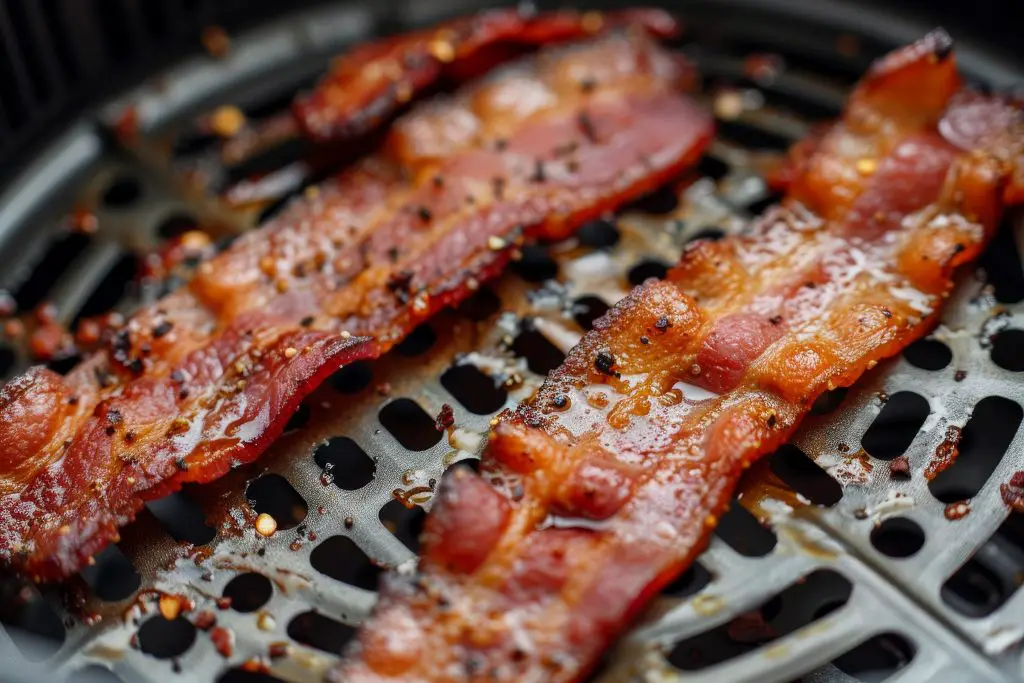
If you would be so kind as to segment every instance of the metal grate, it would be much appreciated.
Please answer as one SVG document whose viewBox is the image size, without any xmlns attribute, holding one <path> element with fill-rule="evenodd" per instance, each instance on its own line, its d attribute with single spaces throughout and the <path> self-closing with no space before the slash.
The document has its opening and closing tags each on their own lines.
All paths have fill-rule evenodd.
<svg viewBox="0 0 1024 683">
<path fill-rule="evenodd" d="M 305 401 L 285 433 L 261 460 L 218 481 L 148 505 L 118 544 L 67 586 L 42 590 L 10 582 L 0 585 L 0 660 L 12 663 L 1 675 L 32 675 L 33 659 L 46 675 L 130 681 L 217 681 L 318 680 L 370 609 L 380 569 L 412 561 L 426 505 L 447 468 L 476 459 L 493 414 L 529 396 L 595 318 L 640 280 L 663 273 L 689 239 L 732 233 L 773 200 L 758 172 L 815 119 L 835 114 L 848 85 L 883 44 L 834 30 L 818 32 L 782 51 L 785 67 L 760 53 L 770 47 L 754 19 L 721 22 L 699 11 L 683 49 L 701 63 L 705 98 L 722 119 L 721 138 L 694 177 L 558 244 L 527 247 L 513 271 L 461 307 L 424 325 L 386 359 L 344 369 Z M 1024 222 L 1007 223 L 982 265 L 989 274 L 965 273 L 938 332 L 872 373 L 856 388 L 822 400 L 793 443 L 754 468 L 699 564 L 664 591 L 602 666 L 597 681 L 799 681 L 809 683 L 1020 680 L 1023 676 L 1024 592 L 1016 590 L 1024 564 L 1024 521 L 1009 513 L 1000 490 L 1024 464 L 1021 418 L 1024 401 L 1024 274 L 1020 259 Z M 26 308 L 52 299 L 66 321 L 113 304 L 126 310 L 159 294 L 161 286 L 135 281 L 136 255 L 195 225 L 217 239 L 245 229 L 327 170 L 308 163 L 308 150 L 290 140 L 243 156 L 243 162 L 225 170 L 217 141 L 199 133 L 194 122 L 220 104 L 234 104 L 270 127 L 297 86 L 309 82 L 336 44 L 371 31 L 377 22 L 369 12 L 344 9 L 306 15 L 238 40 L 225 60 L 198 59 L 108 108 L 107 119 L 115 121 L 128 101 L 137 106 L 143 139 L 126 149 L 105 144 L 89 126 L 74 130 L 37 168 L 62 170 L 56 186 L 23 181 L 0 206 L 4 284 Z M 197 185 L 225 194 L 255 178 L 277 178 L 264 202 L 234 212 L 197 190 Z M 74 205 L 94 211 L 100 228 L 90 237 L 40 228 Z M 961 452 L 954 465 L 928 482 L 923 473 L 954 446 Z M 267 540 L 253 530 L 260 511 L 276 518 L 279 531 Z M 444 404 L 452 407 L 456 428 L 444 435 L 433 424 Z M 21 348 L 0 352 L 12 372 L 24 364 Z M 32 213 L 31 198 L 46 198 L 49 209 Z"/>
</svg>

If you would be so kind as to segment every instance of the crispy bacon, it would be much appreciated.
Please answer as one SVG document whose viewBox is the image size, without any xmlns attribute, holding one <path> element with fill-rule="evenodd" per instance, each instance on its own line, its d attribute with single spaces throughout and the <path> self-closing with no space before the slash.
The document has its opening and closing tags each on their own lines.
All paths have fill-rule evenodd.
<svg viewBox="0 0 1024 683">
<path fill-rule="evenodd" d="M 678 33 L 678 24 L 670 15 L 656 9 L 636 9 L 607 13 L 566 10 L 535 15 L 516 9 L 496 9 L 456 19 L 433 28 L 362 46 L 337 59 L 330 72 L 311 93 L 297 99 L 293 108 L 297 120 L 307 135 L 320 142 L 345 139 L 364 134 L 391 118 L 399 108 L 443 79 L 462 81 L 485 72 L 527 48 L 580 39 L 623 26 L 642 28 L 654 37 L 669 37 Z"/>
<path fill-rule="evenodd" d="M 739 237 L 693 243 L 664 281 L 648 281 L 601 318 L 531 401 L 502 416 L 485 453 L 480 476 L 461 470 L 447 477 L 425 527 L 421 565 L 412 576 L 389 578 L 373 616 L 335 674 L 338 681 L 574 681 L 582 679 L 649 597 L 686 568 L 702 550 L 744 469 L 785 442 L 820 393 L 853 383 L 861 374 L 926 333 L 934 322 L 956 267 L 976 257 L 996 226 L 1014 172 L 1008 152 L 991 145 L 1021 135 L 1022 116 L 1003 101 L 961 91 L 946 35 L 938 32 L 880 62 L 855 91 L 841 120 L 795 150 L 788 198 Z M 963 105 L 997 111 L 981 133 L 959 117 Z"/>
<path fill-rule="evenodd" d="M 240 238 L 226 251 L 202 265 L 189 285 L 141 311 L 107 340 L 106 348 L 63 377 L 39 368 L 9 384 L 0 395 L 0 561 L 29 576 L 47 580 L 67 576 L 113 539 L 145 501 L 178 489 L 184 482 L 205 482 L 256 458 L 280 431 L 302 397 L 339 366 L 381 354 L 439 309 L 458 303 L 505 266 L 525 237 L 561 238 L 584 221 L 650 191 L 695 162 L 711 137 L 711 119 L 678 92 L 688 73 L 684 64 L 640 35 L 615 35 L 541 54 L 445 99 L 427 103 L 395 123 L 382 151 L 361 161 L 325 186 L 311 191 L 270 225 Z"/>
</svg>

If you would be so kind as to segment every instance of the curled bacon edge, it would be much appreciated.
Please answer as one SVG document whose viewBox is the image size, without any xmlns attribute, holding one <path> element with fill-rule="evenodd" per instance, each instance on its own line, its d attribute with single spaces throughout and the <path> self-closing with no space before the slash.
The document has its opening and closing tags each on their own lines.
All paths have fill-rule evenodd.
<svg viewBox="0 0 1024 683">
<path fill-rule="evenodd" d="M 432 28 L 359 47 L 337 59 L 328 75 L 321 80 L 312 92 L 296 99 L 293 106 L 294 115 L 306 135 L 318 142 L 343 140 L 362 135 L 378 127 L 412 99 L 444 80 L 463 82 L 484 73 L 531 47 L 582 39 L 625 26 L 641 28 L 653 37 L 668 38 L 679 34 L 679 24 L 672 16 L 661 10 L 640 8 L 607 13 L 564 10 L 533 15 L 523 10 L 503 8 L 455 19 Z"/>
</svg>

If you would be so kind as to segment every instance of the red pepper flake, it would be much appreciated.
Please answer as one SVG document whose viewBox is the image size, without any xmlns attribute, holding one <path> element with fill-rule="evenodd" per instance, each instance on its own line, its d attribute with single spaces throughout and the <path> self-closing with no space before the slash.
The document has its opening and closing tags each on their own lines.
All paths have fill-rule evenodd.
<svg viewBox="0 0 1024 683">
<path fill-rule="evenodd" d="M 58 312 L 56 305 L 51 302 L 44 302 L 37 307 L 34 313 L 36 319 L 40 324 L 45 325 L 57 322 Z"/>
<path fill-rule="evenodd" d="M 207 52 L 213 57 L 219 59 L 226 57 L 230 50 L 231 42 L 229 37 L 223 28 L 219 26 L 208 26 L 202 31 L 201 41 Z"/>
<path fill-rule="evenodd" d="M 140 128 L 139 114 L 137 109 L 134 105 L 129 105 L 124 108 L 113 125 L 113 129 L 118 140 L 124 143 L 131 143 L 137 141 Z"/>
<path fill-rule="evenodd" d="M 288 655 L 289 647 L 289 643 L 285 641 L 279 641 L 268 644 L 268 656 L 273 659 L 277 659 Z"/>
<path fill-rule="evenodd" d="M 5 337 L 10 340 L 20 339 L 25 334 L 25 328 L 23 322 L 17 319 L 12 319 L 4 322 L 3 331 Z"/>
<path fill-rule="evenodd" d="M 95 345 L 100 341 L 103 329 L 98 320 L 87 318 L 79 321 L 75 333 L 75 341 L 79 346 L 88 347 Z"/>
<path fill-rule="evenodd" d="M 217 617 L 215 613 L 210 610 L 204 610 L 196 615 L 194 622 L 195 628 L 206 631 L 216 625 Z"/>
<path fill-rule="evenodd" d="M 232 601 L 231 597 L 224 596 L 216 599 L 216 604 L 217 608 L 221 610 L 225 610 L 231 607 Z"/>
<path fill-rule="evenodd" d="M 1009 482 L 1000 485 L 1000 490 L 1001 496 L 1005 504 L 1013 510 L 1020 513 L 1024 513 L 1024 471 L 1018 471 L 1011 476 Z"/>
<path fill-rule="evenodd" d="M 895 478 L 897 477 L 909 479 L 911 475 L 910 464 L 906 455 L 895 457 L 890 463 L 890 475 Z"/>
<path fill-rule="evenodd" d="M 944 513 L 947 520 L 954 521 L 960 520 L 970 512 L 970 507 L 968 501 L 959 501 L 946 506 Z"/>
<path fill-rule="evenodd" d="M 77 208 L 72 213 L 69 219 L 69 226 L 71 231 L 79 234 L 90 235 L 95 233 L 98 228 L 98 221 L 95 215 L 91 212 L 83 208 Z M 122 137 L 119 131 L 116 133 L 121 140 L 125 142 L 132 142 L 132 137 Z"/>
<path fill-rule="evenodd" d="M 944 441 L 937 446 L 935 452 L 935 456 L 928 465 L 925 471 L 925 478 L 930 481 L 941 472 L 954 463 L 959 454 L 958 448 L 962 433 L 961 428 L 956 426 L 948 426 Z"/>
<path fill-rule="evenodd" d="M 66 331 L 61 325 L 54 323 L 44 323 L 33 331 L 29 339 L 29 352 L 35 360 L 46 361 L 51 360 L 69 351 L 71 346 L 69 337 Z"/>
<path fill-rule="evenodd" d="M 219 654 L 227 659 L 233 655 L 234 635 L 232 631 L 224 627 L 215 627 L 210 632 L 211 640 Z"/>
<path fill-rule="evenodd" d="M 448 403 L 444 403 L 441 408 L 435 420 L 435 427 L 437 431 L 442 432 L 454 425 L 455 421 L 452 407 Z"/>
</svg>

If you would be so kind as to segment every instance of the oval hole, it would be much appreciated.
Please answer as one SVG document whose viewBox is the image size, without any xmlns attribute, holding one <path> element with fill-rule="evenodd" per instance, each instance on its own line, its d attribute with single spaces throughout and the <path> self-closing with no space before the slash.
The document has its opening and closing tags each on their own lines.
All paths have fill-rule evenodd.
<svg viewBox="0 0 1024 683">
<path fill-rule="evenodd" d="M 547 247 L 536 245 L 526 245 L 520 249 L 522 257 L 511 264 L 511 269 L 526 281 L 538 283 L 553 279 L 558 276 L 558 264 L 551 256 Z"/>
<path fill-rule="evenodd" d="M 787 137 L 771 132 L 761 127 L 734 120 L 726 120 L 718 119 L 717 124 L 718 134 L 720 138 L 728 141 L 747 149 L 756 150 L 772 150 L 780 152 L 786 152 L 794 141 Z"/>
<path fill-rule="evenodd" d="M 924 546 L 925 536 L 923 529 L 915 522 L 909 519 L 901 517 L 893 517 L 885 520 L 873 529 L 870 535 L 870 540 L 875 549 L 891 558 L 905 558 L 914 555 Z"/>
<path fill-rule="evenodd" d="M 161 239 L 169 239 L 181 236 L 187 232 L 198 229 L 198 221 L 192 216 L 186 214 L 176 213 L 168 216 L 157 225 L 156 232 Z"/>
<path fill-rule="evenodd" d="M 59 650 L 65 639 L 65 628 L 59 616 L 36 588 L 22 583 L 8 582 L 0 586 L 0 621 L 5 627 L 6 633 L 26 660 L 34 662 L 44 661 L 52 656 Z"/>
<path fill-rule="evenodd" d="M 608 304 L 599 297 L 592 295 L 587 295 L 577 299 L 573 304 L 572 309 L 574 320 L 585 330 L 592 330 L 594 321 L 604 315 L 610 308 Z"/>
<path fill-rule="evenodd" d="M 839 502 L 843 495 L 842 486 L 819 466 L 800 449 L 790 444 L 785 444 L 770 457 L 770 468 L 782 481 L 816 505 L 830 507 Z"/>
<path fill-rule="evenodd" d="M 915 342 L 905 349 L 903 353 L 908 362 L 917 367 L 925 370 L 938 371 L 948 366 L 952 359 L 952 353 L 948 346 L 942 342 L 934 339 L 922 339 Z"/>
<path fill-rule="evenodd" d="M 141 578 L 129 559 L 116 545 L 110 545 L 94 557 L 95 561 L 93 565 L 84 567 L 80 573 L 83 579 L 92 589 L 94 594 L 102 600 L 113 602 L 122 600 L 132 595 L 140 586 Z"/>
<path fill-rule="evenodd" d="M 386 528 L 407 547 L 414 553 L 418 553 L 420 545 L 419 540 L 426 517 L 424 510 L 419 505 L 410 508 L 397 500 L 392 500 L 382 507 L 379 513 L 379 519 Z"/>
<path fill-rule="evenodd" d="M 253 572 L 247 572 L 234 577 L 225 587 L 223 591 L 223 596 L 231 599 L 231 608 L 239 612 L 244 613 L 254 612 L 269 601 L 273 593 L 273 584 L 266 576 Z"/>
<path fill-rule="evenodd" d="M 974 618 L 988 616 L 1005 603 L 1011 593 L 1000 579 L 998 573 L 973 557 L 953 574 L 942 586 L 941 593 L 943 600 L 958 612 Z"/>
<path fill-rule="evenodd" d="M 415 401 L 407 398 L 400 398 L 389 403 L 380 410 L 379 419 L 381 423 L 405 448 L 415 451 L 422 451 L 431 448 L 441 440 L 442 434 L 436 429 L 434 421 Z"/>
<path fill-rule="evenodd" d="M 629 208 L 635 210 L 647 213 L 661 215 L 673 212 L 679 205 L 679 198 L 672 188 L 666 186 L 658 189 L 638 199 L 631 204 Z"/>
<path fill-rule="evenodd" d="M 120 175 L 114 179 L 104 192 L 102 196 L 102 201 L 105 206 L 113 208 L 125 208 L 137 202 L 141 197 L 143 193 L 143 188 L 140 182 L 136 179 L 126 175 Z"/>
<path fill-rule="evenodd" d="M 523 329 L 513 342 L 512 350 L 515 355 L 525 359 L 529 370 L 539 375 L 546 375 L 561 365 L 565 358 L 565 354 L 541 333 L 533 328 Z"/>
<path fill-rule="evenodd" d="M 747 557 L 762 557 L 770 553 L 775 547 L 777 540 L 774 533 L 759 522 L 753 515 L 734 499 L 729 508 L 720 518 L 715 533 L 735 551 Z"/>
<path fill-rule="evenodd" d="M 374 478 L 376 465 L 373 459 L 363 451 L 355 441 L 346 437 L 335 437 L 318 446 L 314 454 L 314 459 L 317 465 L 329 475 L 335 485 L 344 490 L 356 490 L 370 483 Z"/>
<path fill-rule="evenodd" d="M 301 403 L 286 424 L 284 429 L 284 433 L 289 433 L 298 430 L 307 424 L 311 415 L 311 408 L 305 403 Z"/>
<path fill-rule="evenodd" d="M 758 199 L 746 202 L 746 208 L 749 213 L 754 216 L 760 216 L 770 208 L 780 203 L 784 197 L 784 193 L 767 191 Z"/>
<path fill-rule="evenodd" d="M 196 640 L 196 630 L 193 624 L 187 619 L 180 616 L 171 621 L 158 614 L 142 624 L 138 632 L 138 640 L 140 649 L 145 653 L 159 659 L 168 659 L 178 657 L 186 653 Z"/>
<path fill-rule="evenodd" d="M 21 283 L 13 293 L 19 309 L 24 311 L 34 308 L 44 300 L 56 281 L 55 275 L 66 271 L 91 243 L 90 236 L 77 232 L 70 232 L 54 238 L 40 260 L 33 265 L 31 272 Z"/>
<path fill-rule="evenodd" d="M 619 241 L 621 236 L 619 230 L 613 222 L 603 219 L 599 219 L 587 222 L 577 230 L 577 237 L 581 245 L 593 248 L 609 248 L 615 246 Z"/>
<path fill-rule="evenodd" d="M 650 278 L 663 279 L 667 274 L 669 266 L 663 262 L 655 259 L 645 259 L 632 267 L 628 272 L 627 276 L 630 283 L 635 286 L 640 285 Z"/>
<path fill-rule="evenodd" d="M 1020 578 L 1024 573 L 1024 515 L 1010 514 L 992 536 L 975 552 L 973 556 L 946 581 L 941 590 L 942 599 L 958 612 L 970 617 L 986 617 L 1002 606 L 1020 586 Z"/>
<path fill-rule="evenodd" d="M 288 481 L 282 476 L 275 474 L 266 474 L 249 483 L 246 488 L 245 495 L 252 509 L 258 514 L 266 513 L 275 519 L 279 530 L 292 529 L 304 520 L 308 511 L 307 503 Z"/>
<path fill-rule="evenodd" d="M 217 679 L 217 683 L 285 683 L 283 679 L 278 678 L 262 671 L 251 671 L 240 668 L 233 668 L 225 672 Z"/>
<path fill-rule="evenodd" d="M 1016 329 L 1006 329 L 994 335 L 992 339 L 991 358 L 994 363 L 1003 369 L 1015 372 L 1024 371 L 1024 330 Z"/>
<path fill-rule="evenodd" d="M 338 391 L 345 394 L 355 394 L 366 388 L 371 382 L 373 378 L 373 366 L 371 362 L 363 360 L 346 366 L 333 374 L 330 380 L 333 387 Z"/>
<path fill-rule="evenodd" d="M 5 378 L 13 366 L 16 360 L 16 355 L 13 350 L 3 345 L 0 349 L 0 378 Z"/>
<path fill-rule="evenodd" d="M 894 674 L 907 666 L 912 660 L 915 654 L 915 649 L 911 642 L 899 634 L 888 632 L 872 637 L 834 660 L 832 664 L 842 672 L 862 683 L 881 683 L 889 679 Z"/>
<path fill-rule="evenodd" d="M 663 589 L 662 594 L 675 598 L 682 599 L 697 594 L 709 584 L 712 578 L 710 572 L 699 562 L 694 562 L 688 569 Z"/>
<path fill-rule="evenodd" d="M 1002 459 L 1018 430 L 1024 414 L 1017 403 L 1002 397 L 992 396 L 981 400 L 976 406 L 969 420 L 962 431 L 958 456 L 953 463 L 934 477 L 929 483 L 929 490 L 939 500 L 945 503 L 952 503 L 972 498 L 980 491 Z"/>
<path fill-rule="evenodd" d="M 375 590 L 381 570 L 350 538 L 338 535 L 327 539 L 318 545 L 311 554 L 310 563 L 318 572 L 343 583 L 367 590 Z"/>
<path fill-rule="evenodd" d="M 471 412 L 478 415 L 489 415 L 499 410 L 505 403 L 507 399 L 507 391 L 502 387 L 496 384 L 494 380 L 473 364 L 465 363 L 450 367 L 441 377 L 441 384 L 462 405 Z"/>
<path fill-rule="evenodd" d="M 132 288 L 138 268 L 138 260 L 135 255 L 126 253 L 121 256 L 97 285 L 76 314 L 72 326 L 73 327 L 83 318 L 98 316 L 113 309 Z"/>
<path fill-rule="evenodd" d="M 815 415 L 821 415 L 833 412 L 841 405 L 850 390 L 846 387 L 838 387 L 838 388 L 824 392 L 813 402 L 810 412 Z"/>
<path fill-rule="evenodd" d="M 1022 262 L 1011 220 L 1004 220 L 988 247 L 978 260 L 978 265 L 985 271 L 987 283 L 994 287 L 996 298 L 1000 303 L 1015 303 L 1024 299 L 1024 272 L 1021 267 Z"/>
<path fill-rule="evenodd" d="M 920 430 L 928 416 L 930 408 L 927 400 L 918 394 L 911 392 L 899 392 L 890 397 L 862 438 L 862 446 L 867 453 L 882 460 L 891 460 L 905 452 Z"/>
<path fill-rule="evenodd" d="M 423 323 L 417 327 L 399 344 L 395 348 L 397 352 L 404 356 L 411 357 L 425 353 L 433 346 L 437 339 L 436 331 L 427 323 Z"/>
<path fill-rule="evenodd" d="M 705 154 L 701 159 L 696 168 L 697 172 L 701 175 L 717 181 L 725 177 L 728 173 L 730 168 L 728 163 L 719 157 L 708 154 Z"/>
<path fill-rule="evenodd" d="M 184 492 L 180 491 L 157 500 L 147 502 L 146 507 L 160 522 L 169 535 L 179 542 L 183 541 L 197 545 L 204 545 L 212 541 L 216 534 L 216 529 L 207 524 L 203 510 Z"/>
<path fill-rule="evenodd" d="M 482 287 L 469 297 L 458 306 L 458 311 L 472 320 L 477 322 L 485 320 L 489 318 L 500 310 L 502 302 L 499 296 L 489 287 Z"/>
<path fill-rule="evenodd" d="M 288 636 L 302 644 L 333 654 L 340 654 L 343 647 L 349 642 L 356 632 L 352 627 L 313 611 L 309 611 L 298 615 L 289 622 L 287 629 Z"/>
<path fill-rule="evenodd" d="M 746 654 L 820 620 L 821 606 L 827 604 L 840 606 L 847 603 L 852 592 L 852 584 L 840 574 L 829 570 L 818 570 L 800 579 L 769 600 L 723 624 L 677 643 L 666 657 L 673 666 L 684 671 L 699 671 Z"/>
<path fill-rule="evenodd" d="M 723 239 L 726 235 L 725 231 L 716 226 L 705 226 L 690 236 L 687 241 L 692 242 L 700 240 L 715 241 Z"/>
</svg>

